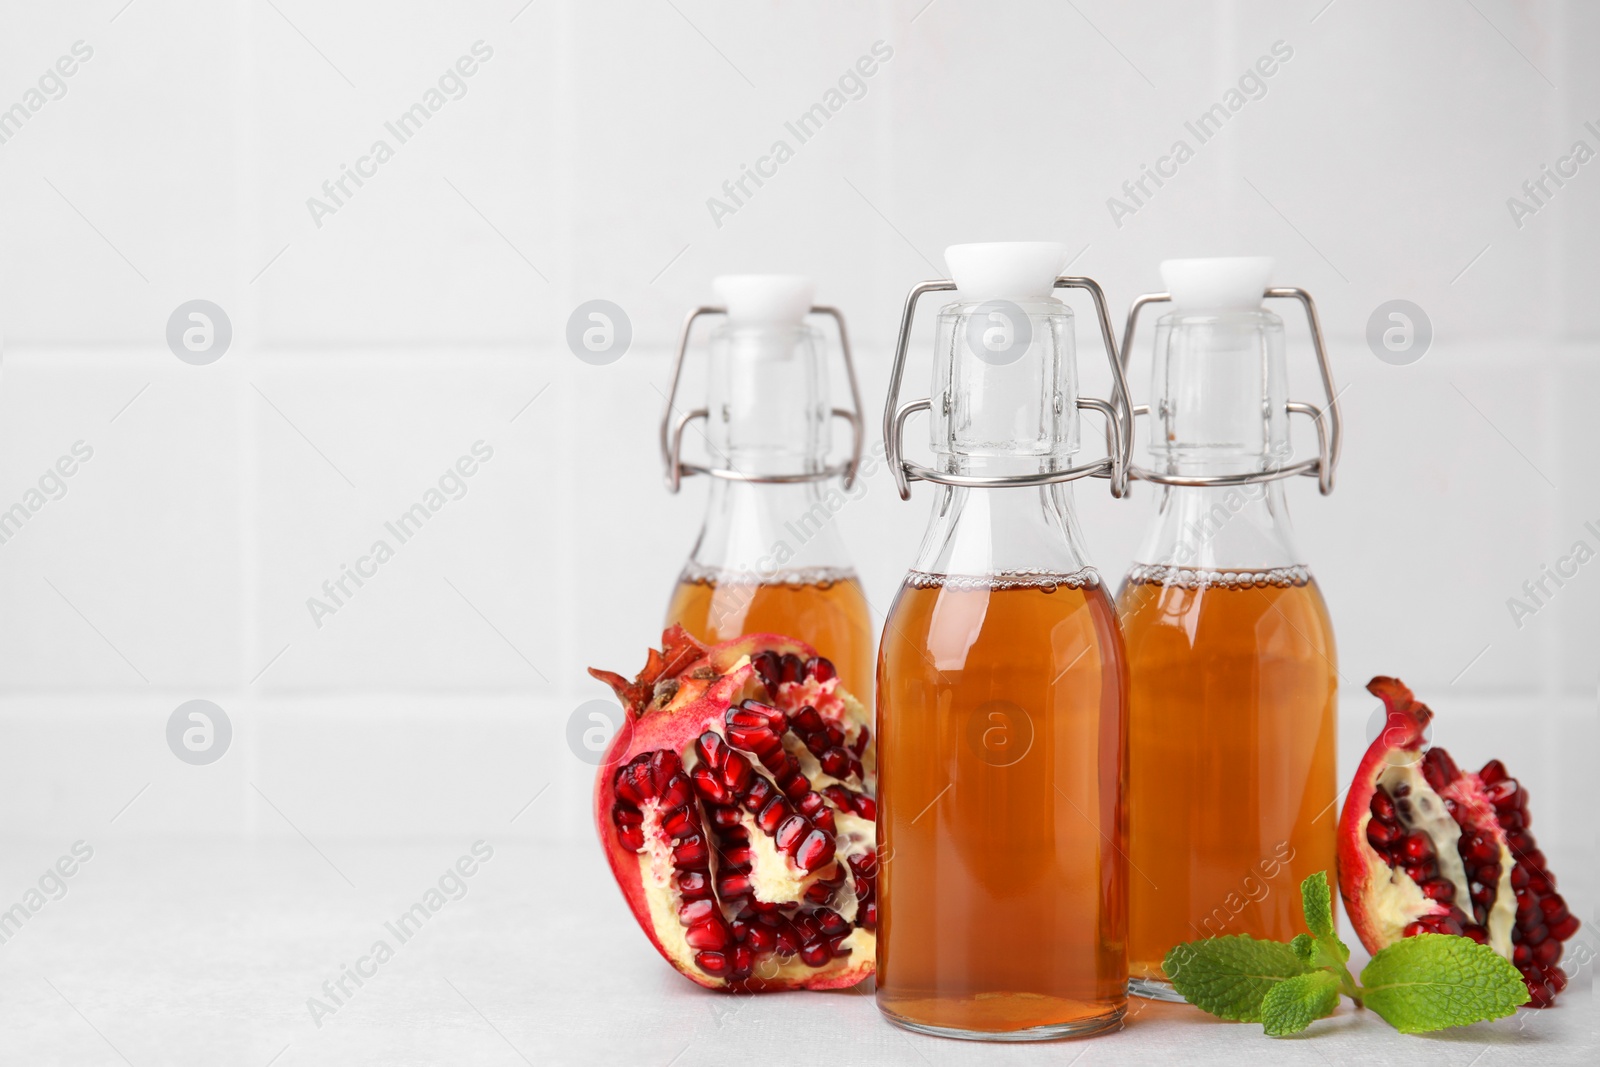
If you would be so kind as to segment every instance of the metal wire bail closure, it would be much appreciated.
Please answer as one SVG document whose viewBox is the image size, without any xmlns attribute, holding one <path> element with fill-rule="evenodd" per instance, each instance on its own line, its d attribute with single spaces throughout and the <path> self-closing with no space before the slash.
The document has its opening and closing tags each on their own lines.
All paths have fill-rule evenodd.
<svg viewBox="0 0 1600 1067">
<path fill-rule="evenodd" d="M 1186 487 L 1223 487 L 1257 483 L 1295 476 L 1317 477 L 1321 495 L 1331 494 L 1342 445 L 1342 423 L 1338 398 L 1315 304 L 1309 292 L 1299 287 L 1269 287 L 1263 291 L 1263 298 L 1291 298 L 1299 301 L 1305 311 L 1325 396 L 1324 407 L 1295 401 L 1286 402 L 1287 413 L 1308 415 L 1313 419 L 1317 434 L 1319 451 L 1317 458 L 1269 470 L 1237 475 L 1182 476 L 1162 474 L 1130 463 L 1131 478 L 1157 484 Z M 1172 301 L 1171 293 L 1163 292 L 1138 296 L 1130 306 L 1122 343 L 1121 356 L 1124 372 L 1131 357 L 1131 347 L 1140 311 L 1147 305 Z M 1134 417 L 1151 413 L 1148 404 L 1131 408 L 1129 441 Z"/>
<path fill-rule="evenodd" d="M 1122 499 L 1128 492 L 1132 442 L 1131 403 L 1104 294 L 1097 282 L 1087 277 L 1058 276 L 1051 289 L 1073 288 L 1088 290 L 1094 302 L 1102 338 L 1113 377 L 1114 402 L 1088 397 L 1077 398 L 1078 409 L 1098 411 L 1106 420 L 1107 456 L 1094 462 L 1028 475 L 977 477 L 943 472 L 904 460 L 903 437 L 905 423 L 912 414 L 932 408 L 929 397 L 898 404 L 917 301 L 927 293 L 957 290 L 954 280 L 925 281 L 910 289 L 902 316 L 883 420 L 886 459 L 902 501 L 910 499 L 910 481 L 922 480 L 945 485 L 978 488 L 1027 487 L 1094 477 L 1110 479 L 1112 496 Z"/>
<path fill-rule="evenodd" d="M 683 434 L 692 421 L 710 417 L 707 408 L 697 408 L 674 417 L 678 390 L 693 325 L 701 317 L 727 314 L 727 308 L 718 306 L 699 306 L 689 313 L 683 323 L 677 343 L 670 385 L 660 426 L 659 443 L 669 492 L 678 493 L 683 476 L 703 475 L 737 481 L 766 484 L 786 484 L 822 481 L 843 474 L 845 490 L 853 487 L 859 467 L 864 444 L 864 418 L 858 383 L 844 318 L 840 310 L 832 306 L 814 305 L 807 313 L 832 317 L 836 325 L 854 410 L 831 408 L 831 417 L 847 419 L 852 429 L 852 448 L 849 458 L 843 462 L 825 467 L 819 471 L 777 475 L 751 475 L 729 467 L 716 467 L 687 463 L 681 459 Z"/>
</svg>

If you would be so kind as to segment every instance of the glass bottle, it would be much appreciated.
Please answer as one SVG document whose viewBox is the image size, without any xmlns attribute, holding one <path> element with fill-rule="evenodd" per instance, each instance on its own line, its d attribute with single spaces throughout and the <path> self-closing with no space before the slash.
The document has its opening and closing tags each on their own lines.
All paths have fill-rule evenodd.
<svg viewBox="0 0 1600 1067">
<path fill-rule="evenodd" d="M 671 597 L 665 623 L 680 624 L 701 641 L 720 642 L 753 632 L 779 633 L 805 641 L 834 662 L 845 687 L 864 700 L 871 698 L 873 635 L 867 603 L 836 526 L 837 512 L 860 494 L 855 479 L 861 448 L 859 396 L 842 315 L 832 307 L 813 307 L 814 284 L 808 278 L 784 275 L 740 275 L 715 278 L 712 284 L 724 306 L 698 308 L 688 316 L 682 332 L 661 436 L 669 487 L 675 492 L 684 474 L 711 476 L 705 520 Z M 675 400 L 694 320 L 709 314 L 726 317 L 710 334 L 707 406 L 679 414 Z M 825 343 L 823 335 L 804 321 L 810 313 L 832 316 L 837 323 L 854 410 L 829 407 Z M 830 427 L 836 416 L 850 421 L 855 435 L 849 460 L 829 466 Z M 699 466 L 682 460 L 684 430 L 701 419 L 708 463 Z"/>
<path fill-rule="evenodd" d="M 1132 680 L 1129 733 L 1130 987 L 1136 994 L 1178 1001 L 1162 962 L 1176 943 L 1232 933 L 1286 941 L 1301 931 L 1299 883 L 1314 871 L 1335 872 L 1336 655 L 1331 622 L 1321 594 L 1291 536 L 1282 479 L 1295 475 L 1315 476 L 1329 492 L 1339 444 L 1335 395 L 1310 296 L 1299 289 L 1268 289 L 1270 258 L 1167 260 L 1160 269 L 1169 291 L 1136 301 L 1122 349 L 1126 360 L 1139 307 L 1170 299 L 1174 308 L 1155 327 L 1150 469 L 1133 468 L 1133 477 L 1159 485 L 1160 512 L 1117 598 Z M 1307 312 L 1329 402 L 1324 409 L 1288 402 L 1283 320 L 1262 306 L 1263 296 L 1299 298 Z M 1293 463 L 1288 423 L 1291 412 L 1316 417 L 1320 455 Z"/>
<path fill-rule="evenodd" d="M 922 283 L 908 299 L 885 419 L 887 456 L 904 498 L 908 479 L 935 482 L 934 510 L 921 547 L 885 623 L 878 662 L 879 856 L 878 1007 L 891 1021 L 908 1029 L 944 1036 L 996 1040 L 1035 1040 L 1096 1032 L 1119 1021 L 1126 1006 L 1124 817 L 1126 666 L 1112 600 L 1084 551 L 1068 481 L 1091 474 L 1111 477 L 1117 493 L 1125 487 L 1125 395 L 1104 302 L 1094 281 L 1055 277 L 1065 258 L 1060 244 L 956 245 L 945 252 L 955 281 Z M 1088 288 L 1094 296 L 1123 407 L 1077 396 L 1072 311 L 1051 294 L 1058 287 Z M 960 288 L 960 300 L 939 311 L 932 398 L 896 407 L 912 317 L 920 294 Z M 1110 457 L 1074 468 L 1080 407 L 1098 410 L 1107 420 Z M 904 419 L 921 409 L 929 411 L 935 467 L 900 460 Z"/>
</svg>

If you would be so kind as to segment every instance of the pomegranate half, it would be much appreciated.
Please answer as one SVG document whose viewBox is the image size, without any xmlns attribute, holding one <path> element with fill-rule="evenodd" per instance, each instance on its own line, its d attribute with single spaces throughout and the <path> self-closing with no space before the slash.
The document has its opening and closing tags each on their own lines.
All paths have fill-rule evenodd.
<svg viewBox="0 0 1600 1067">
<path fill-rule="evenodd" d="M 613 686 L 628 716 L 604 756 L 596 782 L 595 815 L 604 852 L 631 910 L 653 944 L 675 968 L 702 986 L 728 991 L 848 988 L 873 973 L 875 961 L 875 752 L 866 709 L 840 686 L 832 663 L 801 642 L 771 634 L 749 635 L 708 649 L 675 625 L 634 680 L 596 669 L 589 673 Z"/>
<path fill-rule="evenodd" d="M 1496 758 L 1476 773 L 1462 772 L 1444 749 L 1426 746 L 1424 732 L 1433 714 L 1400 680 L 1379 676 L 1367 688 L 1385 703 L 1386 725 L 1363 758 L 1345 802 L 1340 822 L 1338 859 L 1340 888 L 1357 934 L 1372 953 L 1400 939 L 1424 932 L 1464 935 L 1492 947 L 1519 968 L 1535 1007 L 1549 1006 L 1568 980 L 1559 965 L 1565 941 L 1574 935 L 1580 921 L 1570 913 L 1531 834 L 1527 792 Z"/>
</svg>

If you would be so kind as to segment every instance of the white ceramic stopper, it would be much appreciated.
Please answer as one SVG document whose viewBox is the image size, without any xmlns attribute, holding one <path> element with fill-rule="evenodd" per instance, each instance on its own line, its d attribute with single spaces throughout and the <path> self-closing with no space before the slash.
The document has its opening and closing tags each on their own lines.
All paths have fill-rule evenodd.
<svg viewBox="0 0 1600 1067">
<path fill-rule="evenodd" d="M 945 248 L 945 258 L 948 269 L 964 300 L 974 302 L 1002 299 L 1016 301 L 1050 299 L 1055 278 L 1062 270 L 1066 257 L 1065 245 L 1053 242 L 989 242 L 954 245 Z"/>
<path fill-rule="evenodd" d="M 793 275 L 748 274 L 719 276 L 713 279 L 712 288 L 726 308 L 730 324 L 737 326 L 798 326 L 814 304 L 815 282 L 808 277 Z"/>
<path fill-rule="evenodd" d="M 1272 257 L 1217 257 L 1167 260 L 1160 263 L 1160 273 L 1176 310 L 1182 312 L 1254 310 L 1260 307 L 1274 264 Z"/>
</svg>

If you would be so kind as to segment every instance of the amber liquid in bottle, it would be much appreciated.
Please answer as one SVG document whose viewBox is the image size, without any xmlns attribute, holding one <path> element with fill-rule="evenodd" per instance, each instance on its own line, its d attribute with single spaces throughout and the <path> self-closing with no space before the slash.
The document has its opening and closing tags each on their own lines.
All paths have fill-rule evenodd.
<svg viewBox="0 0 1600 1067">
<path fill-rule="evenodd" d="M 1303 931 L 1298 884 L 1315 871 L 1335 871 L 1335 748 L 1337 672 L 1331 622 L 1319 590 L 1303 567 L 1236 573 L 1225 583 L 1206 583 L 1196 571 L 1150 568 L 1161 576 L 1151 581 L 1136 567 L 1117 599 L 1131 678 L 1129 749 L 1129 969 L 1132 979 L 1166 980 L 1161 961 L 1174 944 L 1206 937 L 1239 934 L 1284 941 Z"/>
<path fill-rule="evenodd" d="M 880 901 L 877 984 L 879 1008 L 909 1028 L 1004 1035 L 1049 1026 L 1064 1034 L 1092 1032 L 1119 1019 L 1126 1001 L 1124 817 L 1117 786 L 1124 776 L 1127 679 L 1112 602 L 1092 570 L 1070 576 L 937 577 L 913 572 L 899 594 L 884 632 L 878 670 Z"/>
<path fill-rule="evenodd" d="M 846 689 L 865 700 L 872 691 L 873 626 L 864 594 L 853 570 L 804 571 L 787 580 L 730 579 L 691 567 L 681 576 L 668 608 L 667 624 L 680 624 L 698 639 L 710 643 L 726 641 L 748 633 L 768 632 L 800 637 L 833 662 Z"/>
</svg>

